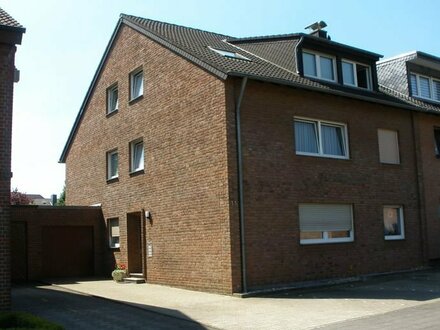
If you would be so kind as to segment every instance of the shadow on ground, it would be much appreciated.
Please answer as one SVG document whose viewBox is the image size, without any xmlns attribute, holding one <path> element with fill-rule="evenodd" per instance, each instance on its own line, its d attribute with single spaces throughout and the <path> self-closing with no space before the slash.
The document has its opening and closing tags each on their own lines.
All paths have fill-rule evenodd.
<svg viewBox="0 0 440 330">
<path fill-rule="evenodd" d="M 291 299 L 398 299 L 420 301 L 425 301 L 440 298 L 440 267 L 428 270 L 371 277 L 357 282 L 317 288 L 291 290 L 278 293 L 261 294 L 257 297 L 266 298 Z"/>
<path fill-rule="evenodd" d="M 179 311 L 144 305 L 132 306 L 91 296 L 72 292 L 54 286 L 35 284 L 15 285 L 12 290 L 12 310 L 29 312 L 62 325 L 67 329 L 182 329 L 210 329 L 194 321 Z"/>
</svg>

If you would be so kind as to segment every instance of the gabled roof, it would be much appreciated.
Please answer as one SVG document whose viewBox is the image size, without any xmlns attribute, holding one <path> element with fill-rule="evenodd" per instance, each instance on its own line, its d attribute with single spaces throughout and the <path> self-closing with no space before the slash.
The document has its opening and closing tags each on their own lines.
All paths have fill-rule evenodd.
<svg viewBox="0 0 440 330">
<path fill-rule="evenodd" d="M 13 30 L 21 32 L 25 32 L 25 28 L 13 18 L 5 11 L 1 8 L 0 9 L 0 29 L 6 30 Z"/>
<path fill-rule="evenodd" d="M 408 70 L 407 63 L 410 63 L 435 69 L 440 73 L 440 58 L 420 51 L 411 51 L 411 52 L 403 54 L 381 61 L 377 63 L 377 69 L 379 85 L 381 91 L 391 96 L 398 98 L 409 105 L 418 107 L 425 111 L 440 114 L 440 103 L 426 101 L 416 98 L 410 96 L 408 80 Z"/>
<path fill-rule="evenodd" d="M 401 107 L 412 110 L 418 109 L 392 96 L 380 92 L 349 88 L 333 83 L 328 83 L 303 77 L 298 74 L 296 61 L 297 57 L 297 49 L 304 40 L 311 43 L 323 43 L 335 49 L 343 48 L 348 52 L 356 53 L 369 58 L 377 60 L 380 55 L 301 33 L 294 34 L 245 38 L 236 38 L 220 34 L 157 21 L 129 15 L 122 14 L 99 65 L 79 112 L 60 158 L 60 162 L 65 162 L 71 144 L 81 121 L 84 112 L 117 33 L 123 24 L 128 26 L 206 70 L 220 79 L 225 79 L 229 76 L 246 77 L 256 80 L 264 81 L 358 99 Z M 211 48 L 238 54 L 249 60 L 221 56 Z"/>
</svg>

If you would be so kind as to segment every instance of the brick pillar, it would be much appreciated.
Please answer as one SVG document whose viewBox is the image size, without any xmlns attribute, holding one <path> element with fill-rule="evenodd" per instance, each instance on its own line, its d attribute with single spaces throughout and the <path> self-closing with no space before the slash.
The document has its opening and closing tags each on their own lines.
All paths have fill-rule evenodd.
<svg viewBox="0 0 440 330">
<path fill-rule="evenodd" d="M 11 145 L 12 123 L 12 113 L 14 70 L 14 59 L 16 47 L 12 45 L 0 44 L 0 310 L 9 310 L 11 305 L 10 283 L 11 277 L 10 252 L 10 191 L 11 169 Z"/>
</svg>

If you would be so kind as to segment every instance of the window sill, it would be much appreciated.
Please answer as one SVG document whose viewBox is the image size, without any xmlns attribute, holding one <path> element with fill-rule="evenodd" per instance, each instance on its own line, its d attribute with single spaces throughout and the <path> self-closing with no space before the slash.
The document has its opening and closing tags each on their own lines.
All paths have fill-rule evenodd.
<svg viewBox="0 0 440 330">
<path fill-rule="evenodd" d="M 120 251 L 120 247 L 115 247 L 109 246 L 108 249 L 111 250 L 116 251 Z"/>
<path fill-rule="evenodd" d="M 116 183 L 114 182 L 119 182 L 119 178 L 117 177 L 115 178 L 107 179 L 107 184 Z"/>
<path fill-rule="evenodd" d="M 111 117 L 116 114 L 118 113 L 118 109 L 115 110 L 111 112 L 108 112 L 106 115 L 107 118 Z"/>
<path fill-rule="evenodd" d="M 137 170 L 129 173 L 129 176 L 132 177 L 133 177 L 144 174 L 145 173 L 144 169 L 139 169 L 141 170 Z"/>
<path fill-rule="evenodd" d="M 354 239 L 343 239 L 339 240 L 300 240 L 300 245 L 309 245 L 326 244 L 332 244 L 349 243 L 353 243 L 354 241 Z"/>
<path fill-rule="evenodd" d="M 299 156 L 306 156 L 322 158 L 331 159 L 345 160 L 349 160 L 351 158 L 347 157 L 327 155 L 319 154 L 308 153 L 296 152 L 296 155 Z"/>
<path fill-rule="evenodd" d="M 129 105 L 132 105 L 138 102 L 143 99 L 143 94 L 138 96 L 137 97 L 130 100 L 129 99 L 129 103 L 128 101 Z"/>
<path fill-rule="evenodd" d="M 398 236 L 384 236 L 384 240 L 389 241 L 400 241 L 405 240 L 405 237 L 400 235 Z"/>
</svg>

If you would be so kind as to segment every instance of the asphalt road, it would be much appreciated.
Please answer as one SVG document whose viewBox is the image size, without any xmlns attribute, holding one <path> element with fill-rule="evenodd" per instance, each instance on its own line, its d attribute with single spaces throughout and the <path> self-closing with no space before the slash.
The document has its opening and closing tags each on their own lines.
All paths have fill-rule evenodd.
<svg viewBox="0 0 440 330">
<path fill-rule="evenodd" d="M 12 309 L 15 311 L 22 311 L 29 312 L 59 324 L 63 326 L 67 329 L 95 330 L 100 329 L 156 329 L 160 330 L 177 329 L 189 329 L 193 330 L 208 329 L 214 329 L 199 324 L 190 320 L 185 320 L 185 314 L 180 318 L 173 317 L 149 311 L 134 307 L 128 305 L 86 295 L 74 293 L 70 291 L 51 286 L 37 287 L 39 286 L 15 286 L 12 291 Z"/>
</svg>

